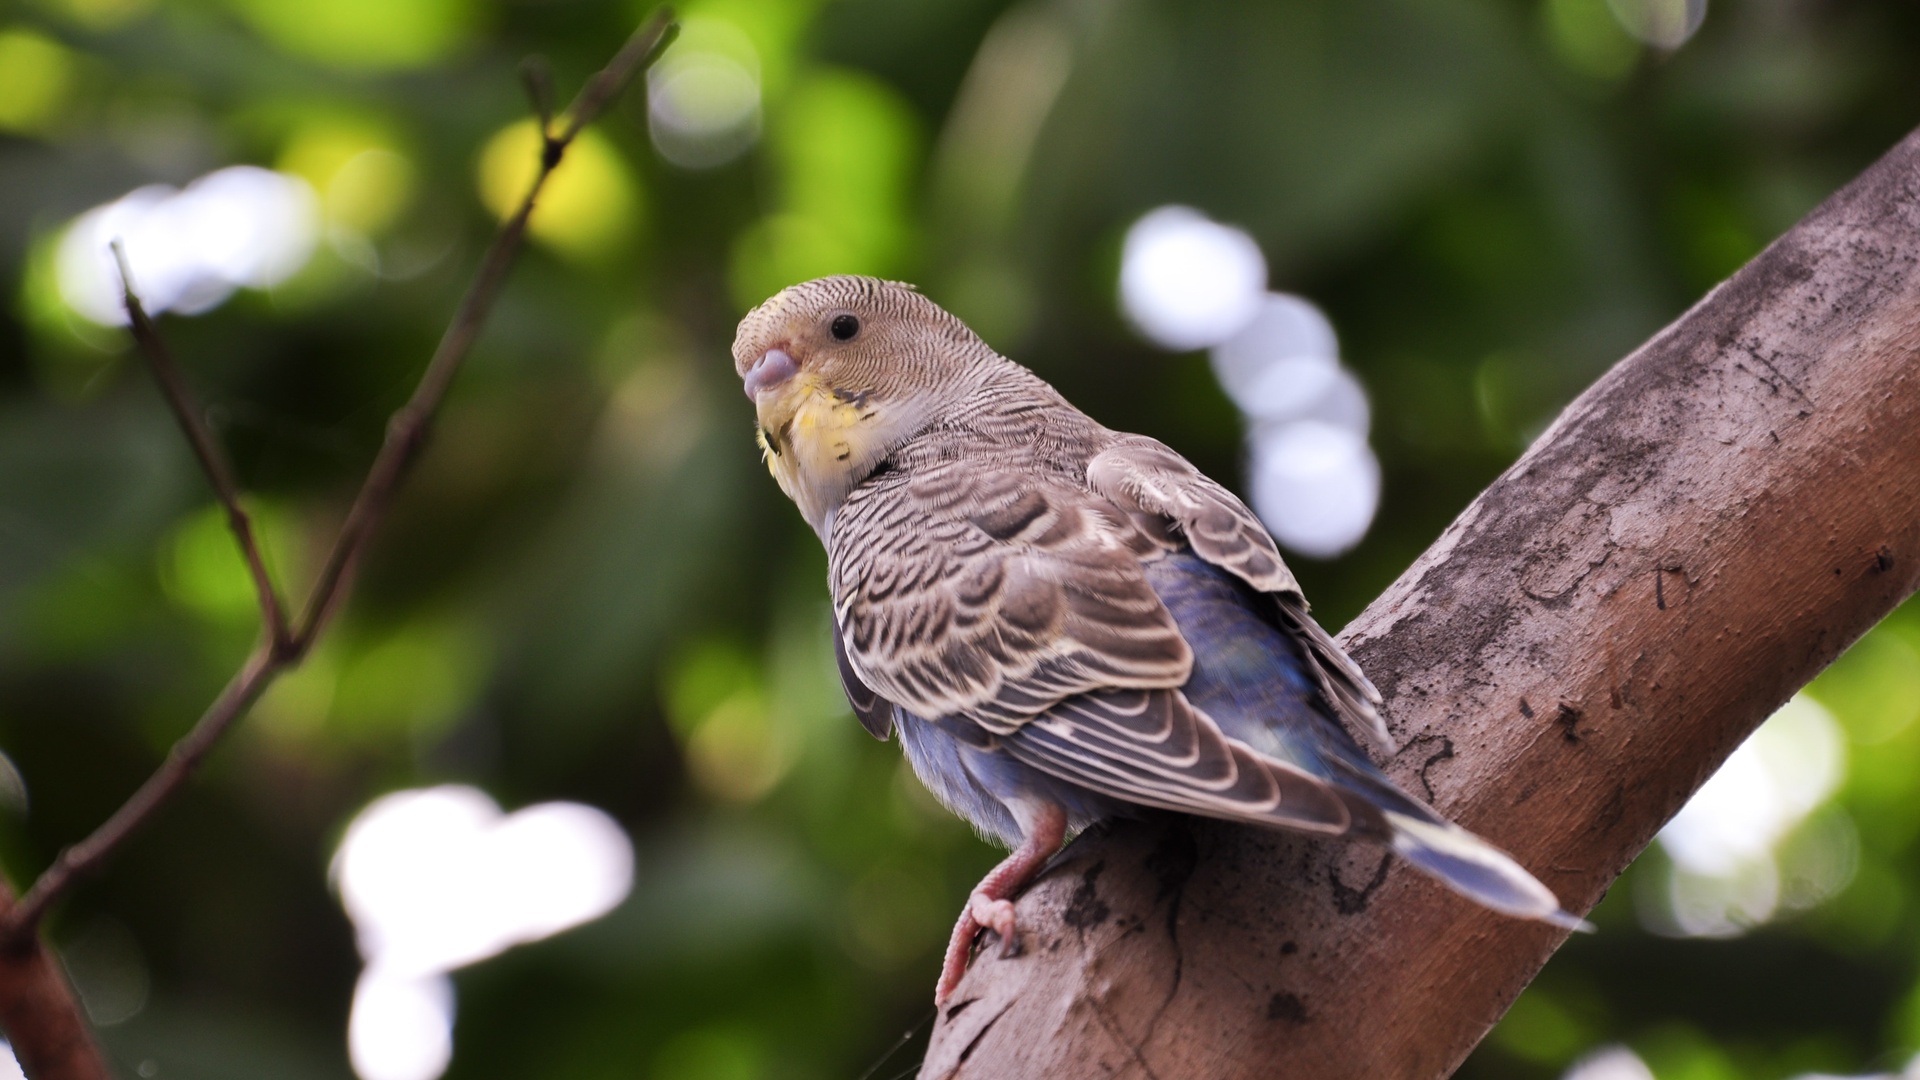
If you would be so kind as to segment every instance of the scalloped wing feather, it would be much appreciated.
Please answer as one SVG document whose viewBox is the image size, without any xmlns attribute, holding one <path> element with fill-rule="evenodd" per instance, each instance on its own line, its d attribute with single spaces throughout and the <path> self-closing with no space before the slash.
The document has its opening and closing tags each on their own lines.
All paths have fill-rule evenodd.
<svg viewBox="0 0 1920 1080">
<path fill-rule="evenodd" d="M 865 730 L 878 740 L 887 741 L 892 734 L 894 705 L 870 688 L 853 669 L 849 660 L 842 634 L 836 625 L 834 629 L 835 655 L 843 691 L 857 719 Z"/>
<path fill-rule="evenodd" d="M 1346 803 L 1321 780 L 1292 765 L 1257 752 L 1229 736 L 1176 689 L 1087 693 L 1063 702 L 999 741 L 1001 746 L 1016 759 L 1109 796 L 1145 805 L 1227 819 L 1332 834 L 1345 833 L 1352 822 Z"/>
<path fill-rule="evenodd" d="M 1104 499 L 1062 479 L 956 459 L 872 477 L 849 497 L 834 519 L 830 556 L 836 619 L 852 673 L 874 692 L 923 717 L 963 716 L 995 733 L 1007 733 L 1074 694 L 1114 688 L 1171 688 L 1186 682 L 1193 654 L 1147 580 L 1139 559 L 1154 545 Z"/>
<path fill-rule="evenodd" d="M 1380 713 L 1381 695 L 1364 673 L 1312 617 L 1297 582 L 1261 522 L 1243 502 L 1162 443 L 1144 436 L 1122 435 L 1087 464 L 1087 484 L 1135 519 L 1156 517 L 1167 522 L 1199 557 L 1236 575 L 1256 589 L 1275 596 L 1284 621 L 1307 646 L 1321 686 L 1346 721 L 1388 753 L 1396 748 Z"/>
</svg>

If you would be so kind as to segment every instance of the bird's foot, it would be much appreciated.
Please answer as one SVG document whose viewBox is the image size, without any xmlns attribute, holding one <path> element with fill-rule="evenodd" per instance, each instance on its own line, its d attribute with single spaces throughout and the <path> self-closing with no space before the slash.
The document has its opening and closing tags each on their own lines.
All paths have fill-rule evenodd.
<svg viewBox="0 0 1920 1080">
<path fill-rule="evenodd" d="M 936 986 L 935 1003 L 937 1007 L 945 1004 L 963 977 L 967 969 L 973 942 L 982 925 L 975 920 L 970 905 L 963 910 L 950 939 L 945 955 L 940 976 Z"/>
<path fill-rule="evenodd" d="M 974 891 L 952 934 L 943 963 L 941 975 L 936 988 L 936 1005 L 944 1004 L 966 972 L 975 939 L 982 929 L 993 930 L 1002 941 L 1001 957 L 1018 956 L 1019 948 L 1014 904 L 1008 900 L 994 897 L 983 891 Z"/>
<path fill-rule="evenodd" d="M 1025 836 L 1022 844 L 980 882 L 970 896 L 949 941 L 935 995 L 936 1006 L 944 1004 L 957 987 L 967 969 L 975 937 L 981 929 L 992 929 L 1002 939 L 1002 958 L 1017 956 L 1019 951 L 1014 903 L 1007 898 L 1017 893 L 1061 846 L 1068 820 L 1064 808 L 1051 803 L 1037 802 L 1016 807 Z"/>
<path fill-rule="evenodd" d="M 1019 949 L 1014 905 L 1010 900 L 994 897 L 983 891 L 976 890 L 969 898 L 968 914 L 979 926 L 993 930 L 1000 937 L 1002 944 L 1001 956 L 1005 958 L 1018 955 Z"/>
</svg>

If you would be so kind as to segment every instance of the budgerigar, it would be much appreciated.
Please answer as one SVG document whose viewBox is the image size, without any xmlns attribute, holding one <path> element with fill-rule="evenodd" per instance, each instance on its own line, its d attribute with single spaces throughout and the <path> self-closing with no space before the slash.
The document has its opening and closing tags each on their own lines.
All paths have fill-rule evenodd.
<svg viewBox="0 0 1920 1080">
<path fill-rule="evenodd" d="M 1078 829 L 1141 806 L 1378 842 L 1461 894 L 1499 912 L 1571 927 L 1581 923 L 1513 859 L 1401 791 L 1372 764 L 1349 730 L 1391 748 L 1374 686 L 1314 619 L 1272 540 L 1243 502 L 1158 441 L 1104 428 L 909 285 L 846 275 L 788 287 L 744 317 L 732 349 L 736 368 L 755 407 L 766 465 L 826 546 L 841 679 L 859 722 L 882 740 L 895 731 L 914 772 L 939 800 L 983 834 L 1015 850 L 974 889 L 950 941 L 935 997 L 943 1002 L 963 976 L 977 931 L 991 927 L 1011 949 L 1017 934 L 1011 898 Z"/>
</svg>

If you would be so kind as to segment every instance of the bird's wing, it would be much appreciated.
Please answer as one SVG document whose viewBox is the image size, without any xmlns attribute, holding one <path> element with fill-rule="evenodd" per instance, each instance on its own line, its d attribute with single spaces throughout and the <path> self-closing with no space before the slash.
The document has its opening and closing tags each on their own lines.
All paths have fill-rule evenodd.
<svg viewBox="0 0 1920 1080">
<path fill-rule="evenodd" d="M 836 618 L 856 710 L 863 700 L 890 700 L 909 712 L 932 719 L 974 745 L 997 747 L 1024 764 L 1126 802 L 1338 834 L 1351 824 L 1347 806 L 1321 779 L 1229 736 L 1177 689 L 1192 675 L 1193 651 L 1148 578 L 1142 559 L 1165 549 L 1107 499 L 1065 479 L 965 459 L 874 477 L 851 496 L 834 519 L 831 537 Z"/>
<path fill-rule="evenodd" d="M 1346 804 L 1327 784 L 1297 766 L 1257 752 L 1239 740 L 1226 736 L 1215 722 L 1176 689 L 1105 691 L 1078 695 L 1059 704 L 998 741 L 1015 759 L 1098 792 L 1130 802 L 1222 818 L 1335 834 L 1346 832 L 1352 820 Z"/>
<path fill-rule="evenodd" d="M 851 666 L 841 632 L 835 626 L 834 639 L 837 665 L 843 690 L 856 717 L 865 730 L 881 741 L 887 741 L 892 733 L 894 705 L 865 684 Z"/>
<path fill-rule="evenodd" d="M 1192 652 L 1145 576 L 1139 557 L 1152 546 L 1109 502 L 1065 480 L 966 459 L 884 471 L 861 485 L 836 512 L 829 539 L 835 617 L 850 669 L 861 683 L 919 717 L 961 717 L 1002 735 L 1074 694 L 1117 688 L 1174 688 L 1191 674 Z"/>
<path fill-rule="evenodd" d="M 1299 586 L 1263 525 L 1241 501 L 1165 445 L 1144 436 L 1123 435 L 1087 464 L 1087 485 L 1127 511 L 1158 517 L 1171 524 L 1200 557 L 1233 573 L 1261 592 L 1300 594 Z"/>
<path fill-rule="evenodd" d="M 1348 723 L 1388 751 L 1395 748 L 1378 709 L 1382 696 L 1356 664 L 1311 617 L 1301 590 L 1261 522 L 1240 500 L 1165 445 L 1145 436 L 1123 435 L 1087 465 L 1087 485 L 1132 515 L 1160 519 L 1201 558 L 1230 572 L 1257 590 L 1273 595 L 1285 624 L 1305 643 L 1323 689 Z"/>
</svg>

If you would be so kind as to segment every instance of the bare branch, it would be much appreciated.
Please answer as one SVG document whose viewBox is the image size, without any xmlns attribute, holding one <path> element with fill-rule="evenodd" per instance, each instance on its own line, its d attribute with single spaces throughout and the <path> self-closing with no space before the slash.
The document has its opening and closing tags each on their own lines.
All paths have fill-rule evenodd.
<svg viewBox="0 0 1920 1080">
<path fill-rule="evenodd" d="M 98 867 L 169 799 L 190 777 L 219 740 L 252 705 L 281 671 L 294 662 L 286 653 L 267 644 L 256 649 L 187 735 L 174 745 L 160 766 L 107 821 L 81 842 L 63 850 L 12 908 L 0 917 L 0 944 L 17 941 L 31 932 L 50 907 L 84 875 Z"/>
<path fill-rule="evenodd" d="M 539 122 L 543 137 L 550 132 L 554 113 L 554 90 L 552 69 L 544 57 L 536 55 L 527 57 L 520 66 L 521 81 L 528 98 L 529 104 Z"/>
<path fill-rule="evenodd" d="M 634 77 L 651 65 L 674 40 L 679 29 L 668 9 L 663 8 L 634 33 L 606 67 L 589 79 L 568 109 L 568 124 L 555 139 L 563 148 L 587 125 L 597 119 L 603 110 L 623 93 Z"/>
<path fill-rule="evenodd" d="M 329 619 L 348 588 L 369 539 L 387 509 L 402 478 L 418 454 L 435 413 L 472 346 L 523 241 L 527 223 L 542 189 L 573 139 L 642 68 L 656 58 L 677 30 L 669 11 L 663 8 L 634 33 L 609 64 L 589 80 L 569 110 L 571 119 L 559 134 L 546 133 L 539 171 L 519 207 L 497 233 L 411 399 L 391 419 L 384 444 L 319 575 L 292 640 L 292 652 L 303 655 Z"/>
<path fill-rule="evenodd" d="M 33 1080 L 109 1080 L 109 1073 L 73 992 L 56 961 L 36 938 L 27 938 L 0 948 L 0 1028 L 11 1038 L 13 1050 L 25 1074 Z M 12 891 L 0 882 L 0 915 L 9 915 L 14 905 Z"/>
<path fill-rule="evenodd" d="M 637 71 L 656 56 L 674 28 L 670 13 L 663 8 L 642 27 L 582 92 L 574 107 L 574 120 L 560 136 L 548 135 L 536 178 L 516 210 L 497 233 L 411 398 L 390 420 L 387 435 L 317 579 L 296 630 L 289 630 L 277 607 L 266 607 L 273 594 L 229 465 L 202 421 L 173 361 L 122 270 L 133 333 L 147 355 L 162 390 L 222 500 L 262 588 L 268 640 L 248 657 L 227 687 L 172 750 L 159 768 L 112 817 L 83 841 L 63 851 L 16 904 L 0 915 L 0 944 L 23 948 L 47 910 L 83 876 L 99 867 L 187 781 L 218 742 L 283 671 L 301 662 L 350 588 L 354 571 L 407 471 L 417 457 L 434 416 L 491 311 L 522 242 L 536 200 L 568 144 Z"/>
<path fill-rule="evenodd" d="M 205 423 L 203 413 L 158 330 L 137 296 L 124 244 L 116 238 L 111 245 L 121 279 L 124 305 L 129 317 L 130 330 L 156 382 L 226 512 L 228 522 L 247 565 L 255 587 L 267 639 L 275 651 L 285 650 L 289 640 L 289 627 L 275 587 L 254 533 L 251 519 L 241 503 L 241 491 L 225 452 Z"/>
<path fill-rule="evenodd" d="M 205 421 L 161 335 L 136 295 L 124 248 L 114 243 L 131 330 L 159 387 L 222 504 L 258 592 L 265 641 L 249 655 L 233 679 L 145 783 L 103 824 L 84 840 L 62 851 L 16 904 L 10 892 L 0 885 L 0 1022 L 27 1074 L 37 1080 L 107 1080 L 108 1072 L 74 996 L 36 931 L 45 915 L 83 876 L 99 868 L 191 778 L 203 761 L 281 673 L 302 660 L 351 586 L 353 572 L 406 472 L 418 454 L 432 420 L 500 293 L 541 190 L 572 140 L 670 40 L 675 26 L 664 8 L 638 30 L 577 98 L 568 127 L 557 136 L 551 131 L 550 84 L 535 69 L 526 78 L 543 133 L 539 172 L 514 214 L 500 228 L 410 400 L 391 419 L 387 435 L 307 602 L 297 633 L 289 625 L 244 506 L 233 469 Z"/>
</svg>

